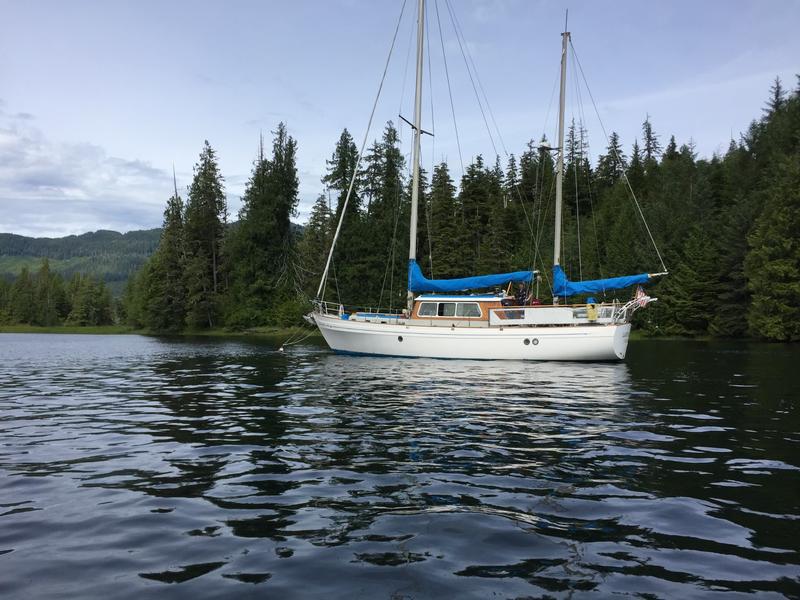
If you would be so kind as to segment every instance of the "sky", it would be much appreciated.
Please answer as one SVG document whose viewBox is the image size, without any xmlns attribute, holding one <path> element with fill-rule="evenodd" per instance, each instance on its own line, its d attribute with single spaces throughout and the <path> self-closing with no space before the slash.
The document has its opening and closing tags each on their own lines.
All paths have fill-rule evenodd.
<svg viewBox="0 0 800 600">
<path fill-rule="evenodd" d="M 410 154 L 410 131 L 397 117 L 413 117 L 415 0 L 385 0 L 232 0 L 112 1 L 0 0 L 0 232 L 53 237 L 104 229 L 123 231 L 158 227 L 173 186 L 173 165 L 180 194 L 184 196 L 205 139 L 218 153 L 232 220 L 236 217 L 262 133 L 268 145 L 277 124 L 283 120 L 298 143 L 300 202 L 296 222 L 304 222 L 314 200 L 325 190 L 320 179 L 343 127 L 361 144 L 401 10 L 403 14 L 369 140 L 377 138 L 388 119 L 399 124 L 404 153 Z M 794 89 L 800 69 L 800 0 L 615 1 L 449 0 L 465 40 L 464 53 L 474 65 L 489 132 L 484 122 L 445 0 L 428 0 L 423 127 L 436 135 L 423 138 L 422 167 L 447 159 L 455 180 L 478 153 L 493 163 L 495 155 L 520 154 L 529 139 L 554 138 L 560 46 L 566 8 L 574 47 L 597 111 L 572 58 L 568 68 L 567 119 L 583 119 L 594 155 L 607 146 L 603 131 L 617 131 L 628 153 L 648 115 L 663 145 L 674 134 L 679 144 L 692 141 L 701 158 L 722 152 L 760 114 L 775 76 Z M 451 112 L 443 55 L 454 100 Z"/>
</svg>

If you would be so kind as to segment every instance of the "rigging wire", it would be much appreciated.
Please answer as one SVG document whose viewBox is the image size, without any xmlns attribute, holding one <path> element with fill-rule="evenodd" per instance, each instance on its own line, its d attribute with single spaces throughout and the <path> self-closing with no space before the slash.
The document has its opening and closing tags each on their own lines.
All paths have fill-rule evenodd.
<svg viewBox="0 0 800 600">
<path fill-rule="evenodd" d="M 483 96 L 486 107 L 505 156 L 509 155 L 507 150 L 499 128 L 497 124 L 486 93 L 483 86 L 477 69 L 471 54 L 469 51 L 469 45 L 465 43 L 466 55 L 470 63 L 480 90 Z M 450 8 L 452 12 L 452 16 L 463 38 L 463 30 L 454 9 Z M 445 0 L 449 8 L 450 4 L 449 0 Z"/>
<path fill-rule="evenodd" d="M 645 228 L 659 260 L 664 273 L 668 271 L 645 217 L 627 176 L 625 166 L 618 155 L 616 148 L 612 148 L 615 157 L 621 169 L 623 178 L 627 186 L 643 224 Z M 609 138 L 599 113 L 597 106 L 590 89 L 580 62 L 576 52 L 570 39 L 570 47 L 572 47 L 573 53 L 577 64 L 593 106 L 608 144 Z"/>
<path fill-rule="evenodd" d="M 483 105 L 480 98 L 470 66 L 465 53 L 461 37 L 461 32 L 457 26 L 449 0 L 444 0 L 456 35 L 456 39 L 458 43 L 469 77 L 488 135 L 495 155 L 498 155 L 497 149 L 486 116 Z"/>
<path fill-rule="evenodd" d="M 317 297 L 320 298 L 326 283 L 328 273 L 336 242 L 340 233 L 347 207 L 352 194 L 359 169 L 375 113 L 382 90 L 395 45 L 405 9 L 407 0 L 404 0 L 402 5 L 381 79 L 365 133 L 345 199 L 326 263 L 322 278 L 317 293 Z"/>
<path fill-rule="evenodd" d="M 498 155 L 492 134 L 485 116 L 478 91 L 479 88 L 499 141 L 504 152 L 504 156 L 508 159 L 509 155 L 501 133 L 497 124 L 486 93 L 481 81 L 477 68 L 465 40 L 463 46 L 460 40 L 465 39 L 464 34 L 457 16 L 449 1 L 445 0 L 454 28 L 470 79 L 491 142 L 496 155 Z M 533 235 L 533 224 L 531 218 L 529 218 L 525 203 L 519 188 L 519 184 L 515 182 L 514 189 L 517 194 L 525 218 L 529 228 L 529 232 Z M 479 86 L 476 90 L 475 80 Z M 475 81 L 471 77 L 474 72 Z"/>
<path fill-rule="evenodd" d="M 434 4 L 436 13 L 437 23 L 445 72 L 450 104 L 454 127 L 462 175 L 465 173 L 463 157 L 455 111 L 450 78 L 443 38 L 443 34 L 440 17 L 438 4 L 438 0 L 435 0 Z"/>
<path fill-rule="evenodd" d="M 581 151 L 579 147 L 580 142 L 576 138 L 576 128 L 574 115 L 576 111 L 576 103 L 580 100 L 576 91 L 571 97 L 573 115 L 571 119 L 571 124 L 570 129 L 571 133 L 570 158 L 573 172 L 575 188 L 575 209 L 576 223 L 577 249 L 579 273 L 579 280 L 583 282 L 582 255 L 580 217 L 580 195 L 578 177 L 578 173 L 581 162 Z M 576 70 L 572 69 L 574 90 L 578 88 L 578 83 Z"/>
<path fill-rule="evenodd" d="M 572 70 L 575 80 L 575 93 L 579 112 L 580 142 L 580 165 L 586 165 L 585 179 L 586 177 L 587 195 L 592 221 L 592 225 L 598 272 L 601 278 L 605 278 L 604 271 L 602 264 L 599 246 L 599 239 L 597 225 L 597 216 L 594 209 L 591 170 L 588 164 L 588 143 L 584 137 L 586 118 L 584 110 L 584 102 L 578 76 L 578 71 L 574 52 L 571 54 L 573 67 Z"/>
<path fill-rule="evenodd" d="M 431 117 L 431 168 L 430 173 L 431 183 L 435 167 L 435 120 L 432 69 L 431 59 L 430 28 L 428 21 L 428 13 L 426 10 L 425 17 L 425 30 L 427 47 L 429 91 Z M 424 201 L 425 209 L 430 275 L 434 279 L 433 269 L 432 250 L 431 221 L 431 213 L 430 196 Z"/>
</svg>

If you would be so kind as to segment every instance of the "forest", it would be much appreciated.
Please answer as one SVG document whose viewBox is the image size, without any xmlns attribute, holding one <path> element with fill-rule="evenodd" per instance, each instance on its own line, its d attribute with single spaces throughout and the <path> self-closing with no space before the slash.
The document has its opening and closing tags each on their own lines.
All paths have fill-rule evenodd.
<svg viewBox="0 0 800 600">
<path fill-rule="evenodd" d="M 0 232 L 0 279 L 12 280 L 27 267 L 29 271 L 35 271 L 39 268 L 43 258 L 48 258 L 49 269 L 68 280 L 76 274 L 85 274 L 104 281 L 114 297 L 121 294 L 129 277 L 140 268 L 157 247 L 160 237 L 160 229 L 120 232 L 104 230 L 59 238 L 35 238 Z"/>
<path fill-rule="evenodd" d="M 4 278 L 0 278 L 0 325 L 9 324 L 22 324 L 48 327 L 66 324 L 81 326 L 110 325 L 115 322 L 115 311 L 111 293 L 102 280 L 83 273 L 76 273 L 67 281 L 59 274 L 51 270 L 49 260 L 45 258 L 41 262 L 39 269 L 33 274 L 24 266 L 22 272 L 11 282 Z"/>
<path fill-rule="evenodd" d="M 800 340 L 800 86 L 788 92 L 777 78 L 768 93 L 763 112 L 720 156 L 698 157 L 691 142 L 660 134 L 648 116 L 642 124 L 641 137 L 626 147 L 613 131 L 596 160 L 590 159 L 583 125 L 571 122 L 564 150 L 565 157 L 562 267 L 572 281 L 662 270 L 660 257 L 670 273 L 647 288 L 659 300 L 637 314 L 635 326 L 649 335 L 747 337 L 784 341 Z M 322 180 L 325 190 L 315 201 L 305 228 L 293 226 L 298 206 L 297 142 L 281 122 L 268 149 L 260 145 L 237 217 L 231 221 L 215 149 L 205 142 L 184 200 L 176 189 L 166 204 L 159 244 L 152 256 L 129 280 L 115 318 L 133 327 L 158 332 L 223 328 L 241 330 L 257 326 L 295 326 L 310 309 L 359 154 L 347 129 L 336 140 Z M 520 153 L 488 159 L 476 156 L 457 183 L 444 161 L 422 175 L 417 259 L 427 277 L 444 278 L 534 268 L 540 272 L 535 294 L 545 302 L 552 301 L 549 278 L 552 261 L 555 158 L 546 140 L 531 140 Z M 323 298 L 344 305 L 387 309 L 404 307 L 410 201 L 409 167 L 401 150 L 398 129 L 390 121 L 361 158 Z M 14 304 L 16 282 L 0 292 L 0 311 Z"/>
</svg>

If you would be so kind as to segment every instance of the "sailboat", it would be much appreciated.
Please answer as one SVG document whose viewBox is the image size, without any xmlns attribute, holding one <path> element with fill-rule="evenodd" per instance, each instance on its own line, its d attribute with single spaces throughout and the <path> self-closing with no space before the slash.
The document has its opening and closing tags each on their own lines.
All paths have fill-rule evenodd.
<svg viewBox="0 0 800 600">
<path fill-rule="evenodd" d="M 515 284 L 530 284 L 539 274 L 533 270 L 450 279 L 427 279 L 418 264 L 416 247 L 420 169 L 420 151 L 425 11 L 425 0 L 419 0 L 417 18 L 416 85 L 413 121 L 412 176 L 408 272 L 408 305 L 402 312 L 348 311 L 343 305 L 323 301 L 323 293 L 336 243 L 346 211 L 342 210 L 312 311 L 306 318 L 317 326 L 330 348 L 338 353 L 406 357 L 455 359 L 597 361 L 612 361 L 625 359 L 634 312 L 653 301 L 640 286 L 667 271 L 587 281 L 570 281 L 560 265 L 562 200 L 564 161 L 564 124 L 567 54 L 570 38 L 568 30 L 562 33 L 554 235 L 553 303 L 532 305 L 516 301 L 502 289 Z M 581 304 L 567 304 L 568 298 L 626 288 L 637 285 L 635 296 L 627 302 L 594 302 L 592 298 Z M 491 293 L 474 293 L 489 289 Z M 347 196 L 352 192 L 354 177 Z"/>
</svg>

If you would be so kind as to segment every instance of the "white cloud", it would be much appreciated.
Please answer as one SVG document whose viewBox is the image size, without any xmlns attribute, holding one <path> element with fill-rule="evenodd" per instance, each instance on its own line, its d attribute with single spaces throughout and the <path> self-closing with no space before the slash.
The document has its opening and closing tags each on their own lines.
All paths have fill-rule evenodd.
<svg viewBox="0 0 800 600">
<path fill-rule="evenodd" d="M 9 114 L 3 111 L 0 115 L 0 231 L 39 236 L 56 236 L 83 232 L 95 229 L 117 229 L 123 231 L 157 226 L 160 222 L 164 203 L 171 189 L 171 175 L 145 161 L 111 156 L 100 146 L 88 143 L 64 143 L 50 140 L 34 124 L 36 119 L 28 113 Z"/>
</svg>

